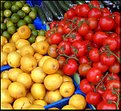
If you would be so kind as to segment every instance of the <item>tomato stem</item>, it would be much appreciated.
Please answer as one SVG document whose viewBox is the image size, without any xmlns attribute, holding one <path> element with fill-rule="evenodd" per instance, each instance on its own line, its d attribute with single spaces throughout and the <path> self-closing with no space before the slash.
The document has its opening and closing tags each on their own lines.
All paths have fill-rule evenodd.
<svg viewBox="0 0 121 111">
<path fill-rule="evenodd" d="M 68 58 L 66 59 L 70 59 L 71 58 L 77 60 L 75 61 L 80 61 L 74 56 L 69 56 L 65 54 L 61 54 L 58 56 L 64 56 Z"/>
<path fill-rule="evenodd" d="M 106 47 L 105 52 L 107 52 L 112 55 L 115 56 L 119 63 L 121 63 L 121 61 L 119 57 L 113 52 L 110 50 L 108 44 L 107 46 L 106 44 L 105 49 Z"/>
<path fill-rule="evenodd" d="M 104 76 L 96 86 L 96 90 L 98 88 L 101 83 L 103 83 L 103 80 L 107 77 L 108 73 L 108 71 Z"/>
</svg>

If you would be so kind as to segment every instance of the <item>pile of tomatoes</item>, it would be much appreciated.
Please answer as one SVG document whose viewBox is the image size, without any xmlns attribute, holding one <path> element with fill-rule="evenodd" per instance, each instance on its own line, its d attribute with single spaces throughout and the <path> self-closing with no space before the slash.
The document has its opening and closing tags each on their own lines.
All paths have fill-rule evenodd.
<svg viewBox="0 0 121 111">
<path fill-rule="evenodd" d="M 93 6 L 88 4 L 78 4 L 71 8 L 64 14 L 64 18 L 60 21 L 54 21 L 50 24 L 50 28 L 51 29 L 46 32 L 47 41 L 49 42 L 50 46 L 48 52 L 49 55 L 55 58 L 59 61 L 60 67 L 64 73 L 65 74 L 70 76 L 77 72 L 78 72 L 81 78 L 80 84 L 80 88 L 86 95 L 86 101 L 90 104 L 94 105 L 97 109 L 119 109 L 120 103 L 120 82 L 119 78 L 120 66 L 121 61 L 120 60 L 120 13 L 118 12 L 112 12 L 107 8 L 101 8 L 99 4 L 93 4 Z"/>
</svg>

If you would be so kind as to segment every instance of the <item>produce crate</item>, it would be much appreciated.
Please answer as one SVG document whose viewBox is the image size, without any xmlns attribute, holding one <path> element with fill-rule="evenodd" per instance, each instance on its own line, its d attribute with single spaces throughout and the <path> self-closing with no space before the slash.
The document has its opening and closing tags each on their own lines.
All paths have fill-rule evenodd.
<svg viewBox="0 0 121 111">
<path fill-rule="evenodd" d="M 66 97 L 68 98 L 63 98 L 63 99 L 53 103 L 49 104 L 43 107 L 45 107 L 45 111 L 46 110 L 50 108 L 56 107 L 60 109 L 64 106 L 67 105 L 70 98 L 71 97 Z M 74 94 L 80 94 L 84 96 L 85 98 L 86 95 L 80 90 L 79 86 L 74 79 L 74 78 L 72 75 L 73 82 L 75 86 L 75 90 Z M 13 68 L 8 65 L 4 65 L 6 66 L 1 66 L 1 72 L 3 72 L 3 71 L 11 69 L 11 68 Z M 90 108 L 91 110 L 95 110 L 95 107 L 92 105 L 87 103 L 86 108 Z"/>
</svg>

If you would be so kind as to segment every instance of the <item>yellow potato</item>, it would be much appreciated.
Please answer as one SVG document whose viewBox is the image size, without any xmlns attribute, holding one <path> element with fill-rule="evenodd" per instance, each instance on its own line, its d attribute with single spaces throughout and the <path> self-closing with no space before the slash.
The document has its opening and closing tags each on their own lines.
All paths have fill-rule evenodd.
<svg viewBox="0 0 121 111">
<path fill-rule="evenodd" d="M 1 89 L 7 89 L 11 82 L 9 79 L 4 78 L 2 79 L 1 80 Z"/>
<path fill-rule="evenodd" d="M 32 96 L 36 99 L 43 99 L 46 93 L 46 90 L 44 85 L 39 83 L 34 83 L 31 88 L 31 92 Z"/>
<path fill-rule="evenodd" d="M 31 104 L 31 102 L 29 98 L 25 97 L 21 97 L 17 99 L 16 99 L 13 104 L 13 108 L 16 109 L 27 109 Z"/>
<path fill-rule="evenodd" d="M 9 85 L 8 90 L 8 91 L 11 97 L 15 98 L 15 99 L 26 96 L 26 91 L 25 87 L 22 83 L 18 82 L 13 82 Z"/>
<path fill-rule="evenodd" d="M 28 90 L 32 84 L 32 80 L 30 74 L 24 73 L 20 73 L 22 74 L 19 74 L 17 78 L 17 82 L 19 82 L 23 84 Z"/>
<path fill-rule="evenodd" d="M 18 52 L 14 51 L 12 52 L 10 52 L 7 57 L 8 64 L 12 67 L 19 67 L 20 65 L 21 56 Z"/>
<path fill-rule="evenodd" d="M 59 91 L 60 90 L 55 90 L 53 91 L 48 91 L 45 96 L 45 101 L 48 103 L 52 103 L 58 101 L 62 99 L 62 97 Z"/>
<path fill-rule="evenodd" d="M 43 83 L 44 79 L 46 75 L 43 71 L 42 68 L 38 67 L 37 67 L 31 71 L 31 77 L 33 81 L 39 83 Z"/>
<path fill-rule="evenodd" d="M 59 74 L 50 74 L 52 75 L 47 75 L 44 80 L 44 84 L 47 90 L 52 90 L 50 91 L 58 89 L 61 85 L 62 83 L 62 76 Z"/>
<path fill-rule="evenodd" d="M 19 32 L 17 32 L 13 34 L 11 39 L 12 39 L 13 42 L 15 42 L 20 39 L 20 37 L 18 33 Z"/>
<path fill-rule="evenodd" d="M 28 109 L 30 110 L 34 109 L 32 110 L 44 110 L 46 109 L 42 106 L 37 104 L 33 104 L 29 106 Z"/>
<path fill-rule="evenodd" d="M 42 106 L 46 106 L 47 104 L 48 103 L 44 100 L 35 100 L 34 99 L 33 104 L 37 104 Z"/>
<path fill-rule="evenodd" d="M 30 99 L 31 103 L 35 100 L 31 93 L 32 92 L 28 92 L 26 96 L 26 97 Z"/>
<path fill-rule="evenodd" d="M 23 56 L 29 54 L 27 55 L 32 55 L 33 57 L 34 53 L 34 49 L 31 45 L 27 44 L 25 45 L 19 49 L 20 51 L 21 56 Z"/>
<path fill-rule="evenodd" d="M 69 101 L 69 105 L 76 107 L 78 109 L 82 110 L 86 108 L 86 99 L 84 98 L 85 97 L 79 94 L 75 94 L 72 96 L 71 97 Z"/>
<path fill-rule="evenodd" d="M 15 82 L 16 81 L 19 74 L 23 73 L 23 71 L 21 69 L 17 68 L 12 68 L 7 72 L 9 72 L 8 76 L 10 80 Z"/>
<path fill-rule="evenodd" d="M 12 98 L 8 90 L 6 89 L 1 89 L 1 103 L 6 103 L 4 102 L 8 103 L 12 103 L 13 101 L 13 96 Z"/>
<path fill-rule="evenodd" d="M 38 53 L 36 53 L 35 52 L 34 57 L 37 61 L 38 65 L 39 65 L 39 63 L 40 59 L 44 56 Z"/>
<path fill-rule="evenodd" d="M 46 39 L 46 37 L 44 36 L 37 36 L 35 41 L 36 43 L 39 42 L 47 40 Z"/>
<path fill-rule="evenodd" d="M 6 43 L 3 47 L 3 52 L 9 53 L 16 50 L 15 43 Z"/>
<path fill-rule="evenodd" d="M 6 37 L 2 36 L 1 37 L 1 46 L 3 46 L 8 42 Z"/>
<path fill-rule="evenodd" d="M 59 108 L 55 107 L 51 107 L 53 108 L 49 108 L 48 110 L 59 110 Z"/>
<path fill-rule="evenodd" d="M 69 97 L 73 94 L 75 90 L 75 86 L 74 86 L 73 82 L 63 82 L 62 85 L 61 85 L 59 90 L 62 96 L 65 97 Z"/>
<path fill-rule="evenodd" d="M 73 82 L 72 78 L 66 75 L 61 76 L 63 77 L 63 82 Z"/>
<path fill-rule="evenodd" d="M 70 105 L 67 105 L 63 106 L 61 110 L 78 110 L 76 108 Z"/>
<path fill-rule="evenodd" d="M 9 76 L 9 72 L 10 71 L 6 70 L 2 72 L 1 73 L 1 78 L 9 79 L 8 74 Z"/>
<path fill-rule="evenodd" d="M 13 108 L 11 104 L 9 103 L 1 103 L 1 109 L 4 110 L 13 110 Z"/>
<path fill-rule="evenodd" d="M 7 58 L 8 54 L 5 52 L 1 51 L 1 66 L 8 64 L 7 63 Z"/>
</svg>

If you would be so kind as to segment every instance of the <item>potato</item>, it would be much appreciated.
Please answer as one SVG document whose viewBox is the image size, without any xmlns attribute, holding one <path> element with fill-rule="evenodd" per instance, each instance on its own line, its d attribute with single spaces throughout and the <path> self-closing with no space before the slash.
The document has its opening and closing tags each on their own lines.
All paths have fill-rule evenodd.
<svg viewBox="0 0 121 111">
<path fill-rule="evenodd" d="M 12 110 L 13 108 L 11 104 L 9 103 L 1 103 L 1 109 L 4 110 Z"/>
<path fill-rule="evenodd" d="M 1 89 L 7 89 L 11 82 L 9 79 L 4 78 L 2 79 L 1 80 Z"/>
<path fill-rule="evenodd" d="M 3 47 L 3 52 L 9 53 L 16 50 L 15 43 L 6 43 Z"/>
</svg>

